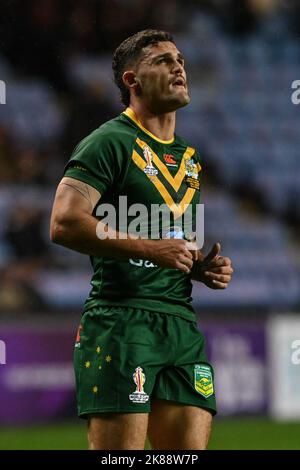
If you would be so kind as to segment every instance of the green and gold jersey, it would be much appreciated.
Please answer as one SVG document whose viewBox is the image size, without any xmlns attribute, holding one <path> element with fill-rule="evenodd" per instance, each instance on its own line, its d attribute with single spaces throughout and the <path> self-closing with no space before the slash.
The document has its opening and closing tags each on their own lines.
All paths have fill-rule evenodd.
<svg viewBox="0 0 300 470">
<path fill-rule="evenodd" d="M 174 138 L 168 141 L 160 140 L 143 127 L 131 109 L 127 108 L 125 112 L 101 126 L 79 143 L 65 169 L 65 175 L 87 183 L 97 189 L 101 194 L 99 205 L 106 203 L 114 206 L 118 214 L 119 196 L 126 196 L 128 208 L 134 204 L 142 204 L 151 210 L 150 206 L 154 204 L 164 204 L 172 215 L 176 227 L 176 219 L 180 218 L 188 205 L 196 206 L 199 202 L 200 193 L 199 189 L 201 168 L 197 152 L 182 139 L 175 134 Z M 195 316 L 191 303 L 191 276 L 175 269 L 160 268 L 149 261 L 135 259 L 121 260 L 105 257 L 93 257 L 91 259 L 94 272 L 91 283 L 92 288 L 85 304 L 85 310 L 98 306 L 126 306 L 176 315 L 193 320 Z M 97 206 L 92 213 L 96 216 Z"/>
</svg>

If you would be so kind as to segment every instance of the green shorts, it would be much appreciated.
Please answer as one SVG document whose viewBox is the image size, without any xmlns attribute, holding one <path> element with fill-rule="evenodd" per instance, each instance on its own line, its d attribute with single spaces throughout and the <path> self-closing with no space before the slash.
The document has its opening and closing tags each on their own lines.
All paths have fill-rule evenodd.
<svg viewBox="0 0 300 470">
<path fill-rule="evenodd" d="M 216 407 L 212 366 L 206 361 L 204 336 L 197 328 L 196 322 L 186 320 L 177 316 L 138 309 L 117 307 L 98 307 L 84 313 L 80 325 L 75 346 L 74 357 L 78 410 L 78 415 L 85 418 L 90 414 L 105 412 L 151 412 L 151 399 L 163 399 L 183 404 L 196 406 L 209 410 L 212 414 L 216 414 Z"/>
</svg>

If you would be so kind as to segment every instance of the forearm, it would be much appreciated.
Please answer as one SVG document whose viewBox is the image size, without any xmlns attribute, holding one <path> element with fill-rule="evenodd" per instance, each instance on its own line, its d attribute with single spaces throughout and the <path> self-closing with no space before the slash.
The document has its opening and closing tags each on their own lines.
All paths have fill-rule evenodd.
<svg viewBox="0 0 300 470">
<path fill-rule="evenodd" d="M 138 239 L 134 239 L 128 236 L 126 239 L 120 239 L 120 233 L 110 229 L 105 239 L 98 238 L 97 231 L 102 233 L 107 232 L 104 225 L 91 215 L 87 214 L 81 214 L 80 217 L 73 217 L 59 221 L 57 220 L 52 223 L 51 232 L 51 238 L 53 242 L 84 254 L 100 257 L 109 257 L 121 259 L 135 258 L 142 259 L 149 259 L 154 244 L 154 240 Z"/>
</svg>

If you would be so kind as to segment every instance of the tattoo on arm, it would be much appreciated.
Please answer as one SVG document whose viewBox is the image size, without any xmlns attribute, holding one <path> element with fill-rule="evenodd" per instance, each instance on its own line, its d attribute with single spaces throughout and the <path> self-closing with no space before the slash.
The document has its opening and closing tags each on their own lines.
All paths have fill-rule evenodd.
<svg viewBox="0 0 300 470">
<path fill-rule="evenodd" d="M 85 183 L 80 183 L 80 185 L 75 184 L 77 183 L 72 184 L 68 182 L 63 181 L 61 184 L 68 186 L 81 193 L 86 200 L 90 203 L 91 207 L 92 211 L 93 210 L 97 202 L 94 196 L 94 201 L 91 192 L 91 188 Z"/>
</svg>

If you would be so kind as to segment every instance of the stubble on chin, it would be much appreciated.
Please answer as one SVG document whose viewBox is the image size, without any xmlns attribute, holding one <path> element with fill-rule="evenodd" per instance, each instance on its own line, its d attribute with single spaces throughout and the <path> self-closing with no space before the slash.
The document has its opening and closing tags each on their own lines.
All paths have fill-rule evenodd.
<svg viewBox="0 0 300 470">
<path fill-rule="evenodd" d="M 178 108 L 183 107 L 189 104 L 190 102 L 190 97 L 188 93 L 181 97 L 178 97 L 175 101 L 174 99 L 174 104 L 176 103 L 178 104 Z"/>
</svg>

